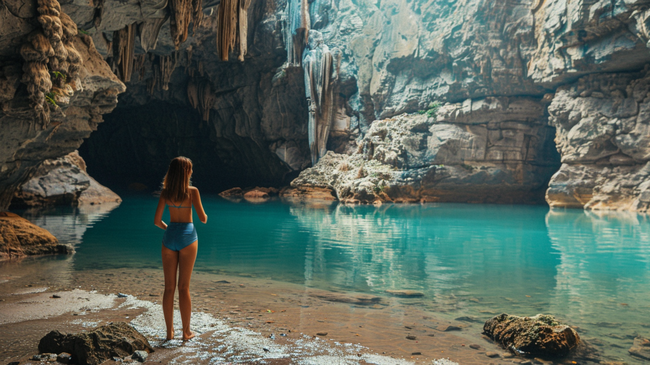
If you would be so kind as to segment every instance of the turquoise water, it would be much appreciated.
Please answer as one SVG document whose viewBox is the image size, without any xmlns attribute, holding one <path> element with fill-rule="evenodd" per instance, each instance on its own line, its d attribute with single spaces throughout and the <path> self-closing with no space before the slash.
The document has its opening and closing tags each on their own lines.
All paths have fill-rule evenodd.
<svg viewBox="0 0 650 365">
<path fill-rule="evenodd" d="M 548 207 L 447 204 L 363 206 L 286 204 L 276 201 L 263 204 L 235 203 L 215 197 L 204 197 L 204 205 L 209 218 L 207 226 L 196 221 L 199 241 L 196 270 L 239 275 L 251 275 L 331 290 L 345 290 L 382 295 L 386 289 L 412 289 L 425 292 L 425 297 L 413 304 L 452 318 L 469 315 L 484 320 L 501 311 L 523 316 L 549 312 L 579 327 L 583 338 L 597 338 L 601 350 L 634 364 L 634 359 L 625 355 L 635 335 L 650 336 L 650 220 L 645 216 L 627 213 L 596 213 L 577 210 L 550 211 Z M 135 196 L 126 198 L 120 206 L 98 221 L 69 219 L 73 211 L 53 211 L 38 219 L 47 219 L 63 231 L 78 232 L 68 236 L 78 249 L 72 264 L 75 270 L 133 267 L 161 267 L 159 254 L 163 231 L 152 225 L 157 198 Z"/>
</svg>

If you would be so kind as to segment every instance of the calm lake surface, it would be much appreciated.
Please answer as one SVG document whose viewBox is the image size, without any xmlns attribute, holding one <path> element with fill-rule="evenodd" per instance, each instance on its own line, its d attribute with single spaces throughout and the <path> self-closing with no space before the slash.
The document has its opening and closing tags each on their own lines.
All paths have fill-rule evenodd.
<svg viewBox="0 0 650 365">
<path fill-rule="evenodd" d="M 204 207 L 210 219 L 205 226 L 195 217 L 200 246 L 195 270 L 268 278 L 329 290 L 385 295 L 386 289 L 410 289 L 424 292 L 425 296 L 412 304 L 447 317 L 473 316 L 483 321 L 501 312 L 519 315 L 552 314 L 579 328 L 581 337 L 592 340 L 605 354 L 635 363 L 626 353 L 636 335 L 650 336 L 650 220 L 645 216 L 627 213 L 596 213 L 579 210 L 552 211 L 542 206 L 517 206 L 446 204 L 364 206 L 288 204 L 276 201 L 259 204 L 230 202 L 217 197 L 204 197 Z M 71 267 L 77 271 L 115 268 L 161 267 L 159 251 L 163 232 L 152 224 L 157 198 L 145 196 L 127 196 L 119 207 L 107 213 L 81 214 L 75 209 L 61 209 L 39 214 L 23 213 L 27 217 L 78 248 Z"/>
</svg>

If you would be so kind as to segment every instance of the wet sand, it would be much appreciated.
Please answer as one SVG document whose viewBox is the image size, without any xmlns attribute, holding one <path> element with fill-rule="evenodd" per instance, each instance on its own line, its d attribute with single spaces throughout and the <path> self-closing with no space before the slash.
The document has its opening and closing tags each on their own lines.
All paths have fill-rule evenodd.
<svg viewBox="0 0 650 365">
<path fill-rule="evenodd" d="M 155 269 L 94 270 L 79 272 L 65 269 L 66 265 L 59 260 L 26 260 L 21 263 L 0 264 L 0 360 L 6 362 L 24 360 L 37 353 L 38 340 L 51 330 L 77 332 L 114 321 L 128 321 L 147 336 L 156 350 L 147 361 L 201 364 L 214 363 L 265 363 L 270 364 L 313 363 L 442 364 L 446 358 L 460 364 L 501 364 L 526 363 L 527 359 L 515 358 L 482 335 L 482 321 L 444 319 L 440 314 L 423 310 L 421 304 L 427 298 L 398 298 L 387 295 L 374 297 L 359 293 L 339 293 L 256 277 L 245 277 L 195 272 L 192 280 L 193 328 L 198 334 L 197 338 L 184 344 L 178 340 L 163 343 L 165 332 L 160 305 L 163 288 L 162 271 Z M 568 359 L 555 363 L 570 364 L 576 363 Z M 127 298 L 118 298 L 117 293 L 128 294 Z M 179 322 L 176 337 L 180 339 Z M 54 292 L 62 298 L 52 298 Z"/>
</svg>

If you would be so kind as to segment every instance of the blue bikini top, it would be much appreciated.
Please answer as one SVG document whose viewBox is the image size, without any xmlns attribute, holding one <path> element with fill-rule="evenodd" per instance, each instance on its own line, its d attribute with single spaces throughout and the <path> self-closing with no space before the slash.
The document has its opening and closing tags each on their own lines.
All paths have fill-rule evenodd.
<svg viewBox="0 0 650 365">
<path fill-rule="evenodd" d="M 182 206 L 182 202 L 181 205 L 177 206 L 172 204 L 169 203 L 171 202 L 166 202 L 166 204 L 168 207 L 181 208 L 189 208 L 193 207 L 191 205 L 189 206 Z"/>
</svg>

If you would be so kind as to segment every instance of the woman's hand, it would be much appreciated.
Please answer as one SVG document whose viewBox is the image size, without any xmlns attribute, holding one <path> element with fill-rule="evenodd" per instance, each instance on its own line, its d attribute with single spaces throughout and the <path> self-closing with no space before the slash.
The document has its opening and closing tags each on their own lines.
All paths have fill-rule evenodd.
<svg viewBox="0 0 650 365">
<path fill-rule="evenodd" d="M 195 187 L 191 187 L 192 191 L 192 202 L 198 216 L 199 220 L 203 223 L 207 223 L 207 215 L 204 210 L 200 197 L 199 190 Z"/>
<path fill-rule="evenodd" d="M 164 210 L 165 207 L 164 200 L 161 195 L 159 199 L 158 206 L 157 206 L 154 218 L 154 224 L 158 227 L 166 231 L 167 225 L 166 223 L 162 221 L 162 217 Z"/>
</svg>

